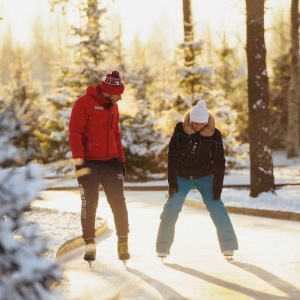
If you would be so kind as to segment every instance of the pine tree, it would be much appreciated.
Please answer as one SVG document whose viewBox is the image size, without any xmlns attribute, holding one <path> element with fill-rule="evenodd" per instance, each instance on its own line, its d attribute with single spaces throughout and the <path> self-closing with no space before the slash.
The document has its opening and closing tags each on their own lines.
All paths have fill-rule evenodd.
<svg viewBox="0 0 300 300">
<path fill-rule="evenodd" d="M 299 142 L 300 136 L 299 132 L 300 128 L 300 90 L 299 86 L 300 78 L 300 73 L 299 71 L 300 67 L 299 44 L 299 0 L 292 0 L 291 5 L 291 73 L 290 83 L 288 91 L 288 120 L 286 152 L 287 158 L 292 158 L 299 157 L 300 151 L 300 144 Z"/>
<path fill-rule="evenodd" d="M 122 135 L 122 139 L 126 160 L 126 180 L 131 181 L 144 181 L 156 179 L 162 179 L 164 176 L 166 168 L 166 160 L 164 159 L 168 140 L 164 137 L 160 131 L 155 128 L 156 121 L 153 117 L 153 114 L 149 107 L 148 103 L 146 99 L 141 99 L 136 101 L 135 113 L 135 117 L 129 117 L 124 114 L 120 116 L 120 127 Z"/>
<path fill-rule="evenodd" d="M 235 138 L 244 143 L 249 143 L 247 128 L 248 121 L 247 100 L 247 86 L 246 75 L 243 69 L 241 60 L 239 59 L 237 47 L 230 47 L 227 40 L 226 34 L 224 33 L 221 43 L 221 47 L 212 51 L 215 53 L 214 60 L 214 70 L 212 80 L 212 84 L 213 90 L 221 90 L 225 99 L 227 99 L 230 106 L 238 115 L 235 121 L 235 127 L 234 129 L 237 133 Z M 221 104 L 216 103 L 219 107 Z"/>
<path fill-rule="evenodd" d="M 203 42 L 199 41 L 200 42 L 186 42 L 179 45 L 178 50 L 177 58 L 178 64 L 176 69 L 178 76 L 178 91 L 177 98 L 174 104 L 180 112 L 184 112 L 189 108 L 197 103 L 200 99 L 200 95 L 205 91 L 207 86 L 210 84 L 211 76 L 212 71 L 210 67 L 202 66 L 201 57 Z M 182 58 L 191 52 L 190 56 L 194 57 L 194 61 L 190 61 L 188 65 L 186 65 L 186 60 Z"/>
<path fill-rule="evenodd" d="M 34 160 L 38 161 L 42 159 L 43 154 L 41 149 L 39 136 L 43 133 L 43 129 L 42 122 L 44 109 L 43 108 L 40 86 L 37 82 L 33 82 L 30 75 L 29 68 L 23 61 L 22 52 L 19 52 L 16 60 L 12 66 L 12 74 L 11 76 L 10 85 L 2 86 L 2 90 L 1 94 L 3 98 L 2 100 L 5 104 L 8 110 L 15 116 L 19 123 L 19 134 L 15 136 L 12 142 L 19 148 L 20 155 L 18 160 L 6 160 L 7 167 L 12 164 L 20 166 L 25 164 L 30 161 Z"/>
<path fill-rule="evenodd" d="M 71 158 L 70 148 L 68 141 L 68 125 L 72 106 L 79 97 L 84 94 L 87 86 L 99 84 L 105 74 L 112 71 L 108 64 L 112 59 L 111 55 L 116 58 L 116 44 L 113 38 L 106 38 L 105 21 L 107 7 L 100 1 L 90 1 L 77 1 L 75 9 L 79 14 L 79 18 L 80 22 L 76 24 L 70 24 L 69 34 L 73 41 L 69 49 L 72 59 L 72 63 L 68 65 L 57 65 L 60 72 L 57 80 L 55 92 L 47 97 L 53 107 L 52 117 L 47 124 L 47 128 L 50 138 L 46 139 L 43 144 L 45 150 L 48 155 L 48 162 L 52 162 L 60 159 Z M 63 13 L 73 13 L 74 5 L 67 0 L 51 0 L 52 5 L 61 7 Z"/>
<path fill-rule="evenodd" d="M 225 93 L 221 90 L 214 90 L 209 93 L 206 97 L 208 105 L 210 111 L 214 117 L 216 122 L 216 126 L 220 131 L 223 138 L 224 151 L 226 159 L 226 171 L 243 166 L 244 161 L 248 156 L 249 150 L 248 142 L 247 144 L 243 143 L 238 140 L 239 132 L 237 129 L 237 122 L 239 118 L 237 111 L 232 108 L 230 101 L 225 98 Z"/>
<path fill-rule="evenodd" d="M 271 138 L 271 148 L 275 150 L 281 149 L 285 149 L 286 145 L 286 133 L 288 120 L 287 105 L 287 97 L 290 79 L 290 73 L 289 54 L 284 54 L 274 60 L 273 69 L 273 76 L 270 89 L 270 116 Z"/>
<path fill-rule="evenodd" d="M 126 162 L 126 180 L 133 181 L 143 181 L 161 178 L 165 176 L 166 163 L 164 150 L 166 149 L 166 140 L 162 133 L 156 126 L 157 124 L 156 115 L 152 108 L 151 96 L 156 83 L 161 81 L 156 77 L 152 76 L 146 59 L 145 52 L 142 48 L 138 39 L 136 39 L 133 48 L 134 58 L 130 64 L 135 67 L 131 69 L 126 67 L 124 63 L 122 64 L 124 75 L 122 77 L 126 86 L 122 101 L 118 102 L 120 113 L 120 123 L 121 133 Z M 123 49 L 119 43 L 119 49 Z"/>
<path fill-rule="evenodd" d="M 271 71 L 272 75 L 270 78 L 270 116 L 271 138 L 271 148 L 274 150 L 285 149 L 287 140 L 286 130 L 288 126 L 288 116 L 287 100 L 290 78 L 290 58 L 289 51 L 291 43 L 290 38 L 290 14 L 287 15 L 287 11 L 279 9 L 276 13 L 274 20 L 271 27 L 271 39 L 270 48 L 268 52 L 273 54 L 272 67 Z"/>
<path fill-rule="evenodd" d="M 29 128 L 23 126 L 23 121 L 16 116 L 5 104 L 3 100 L 0 103 L 0 133 L 1 138 L 0 149 L 0 264 L 0 299 L 31 300 L 42 300 L 55 299 L 58 294 L 53 289 L 53 283 L 63 278 L 60 266 L 42 255 L 48 251 L 47 246 L 47 242 L 41 233 L 38 224 L 30 222 L 24 218 L 24 213 L 30 209 L 30 203 L 38 196 L 38 192 L 45 186 L 41 177 L 42 166 L 28 164 L 22 167 L 14 167 L 3 169 L 3 166 L 8 166 L 7 159 L 12 163 L 15 159 L 17 164 L 22 159 L 24 154 L 22 148 L 18 148 L 14 141 L 19 138 L 20 131 L 20 127 L 23 127 L 23 133 L 27 132 Z"/>
</svg>

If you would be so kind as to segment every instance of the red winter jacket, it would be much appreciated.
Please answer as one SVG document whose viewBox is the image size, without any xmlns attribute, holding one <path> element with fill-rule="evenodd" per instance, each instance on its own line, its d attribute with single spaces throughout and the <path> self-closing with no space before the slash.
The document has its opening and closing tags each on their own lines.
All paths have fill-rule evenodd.
<svg viewBox="0 0 300 300">
<path fill-rule="evenodd" d="M 124 152 L 122 145 L 118 122 L 119 118 L 119 113 L 117 104 L 113 106 L 110 105 L 109 101 L 99 94 L 100 91 L 99 86 L 89 86 L 86 91 L 86 94 L 79 98 L 75 103 L 72 109 L 69 127 L 69 140 L 72 153 L 74 159 L 78 158 L 90 160 L 102 160 L 106 161 L 114 158 L 119 157 L 122 163 L 125 163 Z"/>
</svg>

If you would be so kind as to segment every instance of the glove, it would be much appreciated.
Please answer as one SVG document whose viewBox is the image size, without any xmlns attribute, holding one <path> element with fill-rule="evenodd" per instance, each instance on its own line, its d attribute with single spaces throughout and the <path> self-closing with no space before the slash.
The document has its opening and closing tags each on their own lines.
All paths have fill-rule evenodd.
<svg viewBox="0 0 300 300">
<path fill-rule="evenodd" d="M 125 163 L 123 163 L 123 176 L 124 178 L 126 174 L 126 170 Z"/>
<path fill-rule="evenodd" d="M 78 164 L 75 164 L 75 175 L 76 177 L 80 177 L 91 173 L 91 169 L 88 167 L 86 165 L 84 161 L 85 160 L 80 160 Z"/>
<path fill-rule="evenodd" d="M 178 186 L 177 181 L 173 182 L 169 182 L 168 192 L 169 196 L 170 199 L 176 191 L 177 193 L 178 191 Z"/>
<path fill-rule="evenodd" d="M 221 195 L 221 191 L 213 190 L 213 199 L 216 200 L 220 200 Z"/>
<path fill-rule="evenodd" d="M 77 158 L 78 159 L 74 159 L 75 169 L 77 171 L 83 168 L 84 168 L 85 162 L 83 159 Z"/>
<path fill-rule="evenodd" d="M 75 165 L 75 170 L 78 171 L 83 168 L 84 168 L 84 165 Z"/>
</svg>

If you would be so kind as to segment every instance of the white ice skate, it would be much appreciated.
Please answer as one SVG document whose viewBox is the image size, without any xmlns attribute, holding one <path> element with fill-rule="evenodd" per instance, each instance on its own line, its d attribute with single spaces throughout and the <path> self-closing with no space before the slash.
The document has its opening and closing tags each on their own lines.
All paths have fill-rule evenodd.
<svg viewBox="0 0 300 300">
<path fill-rule="evenodd" d="M 169 254 L 165 253 L 157 253 L 157 257 L 160 257 L 162 261 L 163 263 L 163 261 L 167 256 Z"/>
<path fill-rule="evenodd" d="M 232 250 L 225 250 L 224 249 L 223 254 L 228 261 L 233 261 L 233 259 L 234 251 Z"/>
</svg>

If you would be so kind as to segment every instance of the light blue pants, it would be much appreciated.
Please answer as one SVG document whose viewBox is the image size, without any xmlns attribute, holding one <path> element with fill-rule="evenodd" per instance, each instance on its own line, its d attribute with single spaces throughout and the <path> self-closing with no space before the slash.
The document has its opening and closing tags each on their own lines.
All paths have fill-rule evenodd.
<svg viewBox="0 0 300 300">
<path fill-rule="evenodd" d="M 156 244 L 156 253 L 165 253 L 170 254 L 170 249 L 174 240 L 175 230 L 175 225 L 186 197 L 190 190 L 194 188 L 198 190 L 201 194 L 205 205 L 209 212 L 216 229 L 221 252 L 225 250 L 238 250 L 238 244 L 237 239 L 231 221 L 222 201 L 213 199 L 213 188 L 212 190 L 213 178 L 211 175 L 205 177 L 196 179 L 188 179 L 177 176 L 178 192 L 175 192 L 172 197 L 168 199 L 164 206 L 163 212 L 161 214 L 160 218 L 161 220 L 158 232 Z"/>
</svg>

